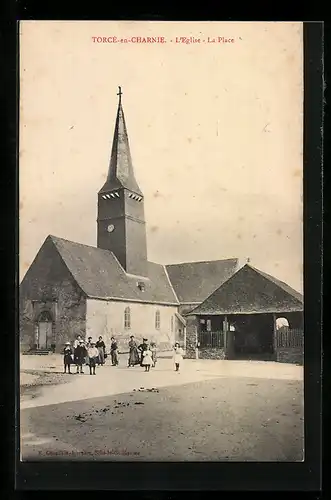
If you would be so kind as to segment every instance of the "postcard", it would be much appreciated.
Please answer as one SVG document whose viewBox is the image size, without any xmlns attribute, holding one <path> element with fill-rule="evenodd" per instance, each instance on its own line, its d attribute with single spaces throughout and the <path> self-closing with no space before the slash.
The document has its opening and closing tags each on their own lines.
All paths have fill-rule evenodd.
<svg viewBox="0 0 331 500">
<path fill-rule="evenodd" d="M 20 26 L 19 220 L 20 288 L 20 461 L 249 462 L 303 462 L 304 454 L 303 189 L 303 22 L 21 21 Z"/>
</svg>

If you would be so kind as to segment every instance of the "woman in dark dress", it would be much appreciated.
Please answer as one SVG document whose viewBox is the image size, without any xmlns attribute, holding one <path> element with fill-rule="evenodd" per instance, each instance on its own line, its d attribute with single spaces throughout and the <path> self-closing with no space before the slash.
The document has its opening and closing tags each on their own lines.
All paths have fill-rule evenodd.
<svg viewBox="0 0 331 500">
<path fill-rule="evenodd" d="M 129 347 L 129 356 L 128 365 L 129 367 L 134 366 L 140 363 L 140 361 L 138 349 L 137 344 L 134 339 L 134 335 L 130 336 Z"/>
<path fill-rule="evenodd" d="M 98 362 L 99 365 L 104 365 L 105 363 L 105 351 L 106 347 L 101 335 L 99 338 L 95 345 L 95 346 L 98 350 L 99 353 Z"/>
<path fill-rule="evenodd" d="M 80 373 L 82 374 L 84 373 L 83 369 L 83 365 L 87 356 L 87 351 L 83 340 L 80 340 L 80 341 L 77 347 L 75 348 L 74 353 L 74 362 L 76 365 L 77 369 L 76 373 Z"/>
<path fill-rule="evenodd" d="M 142 344 L 141 343 L 138 347 L 139 352 L 140 350 L 140 366 L 143 366 L 143 360 L 144 356 L 143 353 L 147 350 L 148 346 L 147 341 L 149 340 L 144 338 Z"/>
</svg>

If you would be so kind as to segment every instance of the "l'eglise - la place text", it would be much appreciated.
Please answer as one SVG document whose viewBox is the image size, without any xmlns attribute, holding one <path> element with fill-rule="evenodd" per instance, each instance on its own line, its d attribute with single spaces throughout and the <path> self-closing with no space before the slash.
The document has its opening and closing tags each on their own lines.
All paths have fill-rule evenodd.
<svg viewBox="0 0 331 500">
<path fill-rule="evenodd" d="M 234 38 L 220 37 L 221 36 L 215 37 L 208 37 L 205 39 L 198 38 L 191 36 L 189 37 L 176 37 L 175 39 L 175 43 L 186 44 L 215 43 L 234 43 Z"/>
</svg>

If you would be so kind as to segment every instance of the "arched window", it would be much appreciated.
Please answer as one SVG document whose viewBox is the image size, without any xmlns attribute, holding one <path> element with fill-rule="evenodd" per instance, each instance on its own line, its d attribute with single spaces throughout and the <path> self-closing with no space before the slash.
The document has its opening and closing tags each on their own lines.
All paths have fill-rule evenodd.
<svg viewBox="0 0 331 500">
<path fill-rule="evenodd" d="M 159 330 L 160 328 L 160 312 L 158 309 L 155 314 L 155 329 Z"/>
<path fill-rule="evenodd" d="M 126 329 L 130 329 L 131 327 L 131 316 L 130 307 L 126 307 L 124 311 L 124 328 Z"/>
<path fill-rule="evenodd" d="M 51 322 L 52 320 L 52 319 L 51 315 L 49 311 L 45 310 L 46 311 L 41 312 L 39 316 L 38 317 L 38 322 Z"/>
</svg>

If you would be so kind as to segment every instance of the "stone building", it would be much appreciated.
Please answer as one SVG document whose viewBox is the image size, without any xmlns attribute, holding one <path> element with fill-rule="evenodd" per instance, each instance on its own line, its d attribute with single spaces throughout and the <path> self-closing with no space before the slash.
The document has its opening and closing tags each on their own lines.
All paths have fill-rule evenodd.
<svg viewBox="0 0 331 500">
<path fill-rule="evenodd" d="M 144 201 L 144 196 L 135 178 L 120 92 L 111 154 L 107 180 L 98 193 L 97 247 L 85 245 L 50 235 L 46 239 L 23 279 L 20 288 L 20 338 L 22 350 L 61 350 L 65 341 L 71 341 L 79 334 L 84 337 L 102 335 L 109 346 L 111 335 L 116 336 L 122 349 L 126 346 L 130 335 L 134 334 L 139 341 L 143 337 L 155 340 L 160 349 L 168 349 L 177 340 L 184 344 L 186 322 L 183 315 L 203 301 L 241 266 L 240 259 L 233 259 L 164 265 L 148 261 Z"/>
</svg>

